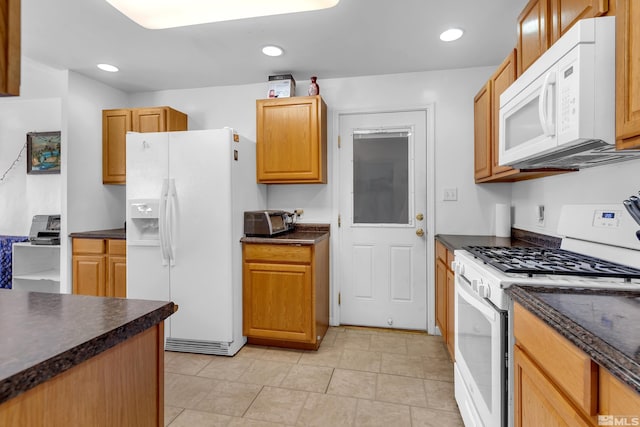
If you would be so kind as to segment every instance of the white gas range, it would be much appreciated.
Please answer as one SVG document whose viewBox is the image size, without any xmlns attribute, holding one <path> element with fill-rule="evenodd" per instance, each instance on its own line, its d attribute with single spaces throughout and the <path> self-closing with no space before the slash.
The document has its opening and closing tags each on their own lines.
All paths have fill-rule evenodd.
<svg viewBox="0 0 640 427">
<path fill-rule="evenodd" d="M 522 247 L 495 247 L 471 246 L 455 252 L 455 367 L 454 371 L 456 399 L 466 426 L 504 427 L 513 425 L 513 404 L 512 352 L 513 344 L 511 302 L 504 290 L 514 284 L 554 287 L 640 290 L 640 238 L 635 234 L 639 227 L 621 205 L 567 205 L 563 207 L 557 233 L 563 236 L 560 248 Z"/>
</svg>

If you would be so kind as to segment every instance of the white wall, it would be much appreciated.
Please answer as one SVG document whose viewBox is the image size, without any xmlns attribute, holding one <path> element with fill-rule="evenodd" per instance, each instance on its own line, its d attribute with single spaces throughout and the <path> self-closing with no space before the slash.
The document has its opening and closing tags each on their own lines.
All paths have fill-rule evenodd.
<svg viewBox="0 0 640 427">
<path fill-rule="evenodd" d="M 126 93 L 103 84 L 74 72 L 69 72 L 69 85 L 67 107 L 68 138 L 67 143 L 66 212 L 68 232 L 84 231 L 117 228 L 122 228 L 125 220 L 125 185 L 102 185 L 102 109 L 127 107 L 129 101 Z"/>
<path fill-rule="evenodd" d="M 66 130 L 66 155 L 63 160 L 67 166 L 62 175 L 63 182 L 62 191 L 61 268 L 61 292 L 72 293 L 71 244 L 67 236 L 72 232 L 122 228 L 125 220 L 125 185 L 102 185 L 102 109 L 127 107 L 129 97 L 126 93 L 103 84 L 74 72 L 68 72 L 68 88 L 63 119 Z"/>
<path fill-rule="evenodd" d="M 556 235 L 561 205 L 565 204 L 604 203 L 620 203 L 631 195 L 637 194 L 640 189 L 640 159 L 622 163 L 586 169 L 576 172 L 533 180 L 514 183 L 512 189 L 512 208 L 514 215 L 514 226 L 520 228 L 549 235 Z M 538 226 L 535 217 L 534 209 L 537 204 L 543 204 L 545 208 L 545 221 L 544 226 Z"/>
<path fill-rule="evenodd" d="M 494 66 L 468 69 L 335 79 L 320 80 L 321 93 L 328 106 L 328 167 L 329 185 L 269 185 L 268 202 L 270 208 L 303 208 L 305 212 L 302 220 L 306 222 L 335 222 L 333 199 L 333 155 L 335 147 L 334 122 L 336 113 L 344 111 L 362 111 L 383 110 L 434 105 L 436 141 L 436 205 L 429 212 L 436 212 L 436 233 L 467 234 L 492 234 L 494 229 L 493 207 L 496 202 L 508 203 L 510 198 L 510 184 L 475 185 L 473 178 L 473 97 L 493 71 Z M 249 85 L 205 88 L 132 94 L 131 106 L 169 105 L 189 115 L 189 129 L 193 130 L 231 126 L 250 139 L 255 139 L 255 100 L 265 97 L 267 83 Z M 443 188 L 457 187 L 459 200 L 455 202 L 441 202 Z M 309 82 L 299 79 L 296 94 L 304 96 Z"/>
<path fill-rule="evenodd" d="M 62 129 L 62 98 L 66 90 L 66 72 L 55 70 L 23 57 L 21 72 L 21 95 L 17 97 L 0 98 L 0 180 L 6 171 L 5 179 L 0 182 L 0 235 L 28 235 L 32 216 L 38 214 L 61 214 L 61 174 L 27 175 L 26 156 L 26 148 L 16 163 L 9 171 L 9 169 L 25 145 L 27 132 L 57 131 Z M 61 147 L 64 154 L 64 140 Z"/>
</svg>

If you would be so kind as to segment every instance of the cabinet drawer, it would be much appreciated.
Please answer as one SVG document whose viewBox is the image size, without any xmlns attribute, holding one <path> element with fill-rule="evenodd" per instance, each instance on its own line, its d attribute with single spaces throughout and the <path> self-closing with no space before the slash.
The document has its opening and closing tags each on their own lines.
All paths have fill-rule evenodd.
<svg viewBox="0 0 640 427">
<path fill-rule="evenodd" d="M 517 343 L 562 390 L 588 415 L 595 415 L 597 410 L 598 365 L 592 361 L 590 357 L 548 326 L 541 320 L 517 303 L 514 306 L 514 333 Z"/>
<path fill-rule="evenodd" d="M 436 240 L 436 255 L 437 259 L 440 259 L 443 263 L 447 264 L 447 255 L 448 251 L 446 247 L 440 242 Z M 447 267 L 450 268 L 450 266 Z"/>
<path fill-rule="evenodd" d="M 126 240 L 122 240 L 110 239 L 108 241 L 107 239 L 108 253 L 110 255 L 120 255 L 125 256 L 126 254 Z"/>
<path fill-rule="evenodd" d="M 277 262 L 296 263 L 310 263 L 312 258 L 312 246 L 306 246 L 280 245 L 276 244 L 272 245 L 266 244 L 244 244 L 243 248 L 245 260 L 257 260 Z"/>
<path fill-rule="evenodd" d="M 450 251 L 447 251 L 447 260 L 446 265 L 447 263 L 447 269 L 452 271 L 452 264 L 454 260 L 454 252 Z"/>
<path fill-rule="evenodd" d="M 105 254 L 105 245 L 106 243 L 104 239 L 92 239 L 74 238 L 72 243 L 73 247 L 73 254 L 83 253 L 88 254 Z"/>
<path fill-rule="evenodd" d="M 608 414 L 637 414 L 640 407 L 640 394 L 616 378 L 608 371 L 600 366 L 599 371 L 599 414 L 607 415 Z"/>
</svg>

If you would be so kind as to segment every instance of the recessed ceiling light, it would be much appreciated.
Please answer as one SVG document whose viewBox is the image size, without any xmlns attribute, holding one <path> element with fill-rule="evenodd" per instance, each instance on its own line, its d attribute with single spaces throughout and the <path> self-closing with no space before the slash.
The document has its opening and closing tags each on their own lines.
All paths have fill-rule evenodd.
<svg viewBox="0 0 640 427">
<path fill-rule="evenodd" d="M 334 7 L 340 0 L 237 0 L 231 1 L 225 0 L 105 0 L 132 20 L 143 27 L 150 29 L 161 29 L 215 22 L 248 18 L 316 10 Z"/>
<path fill-rule="evenodd" d="M 265 55 L 274 57 L 281 56 L 283 53 L 283 49 L 277 46 L 271 45 L 262 48 L 262 51 Z"/>
<path fill-rule="evenodd" d="M 445 42 L 454 41 L 462 37 L 464 31 L 461 29 L 456 28 L 452 28 L 447 30 L 440 34 L 440 39 Z"/>
<path fill-rule="evenodd" d="M 97 67 L 102 70 L 105 71 L 114 73 L 119 71 L 119 68 L 115 66 L 109 64 L 101 63 L 102 64 L 97 64 Z"/>
</svg>

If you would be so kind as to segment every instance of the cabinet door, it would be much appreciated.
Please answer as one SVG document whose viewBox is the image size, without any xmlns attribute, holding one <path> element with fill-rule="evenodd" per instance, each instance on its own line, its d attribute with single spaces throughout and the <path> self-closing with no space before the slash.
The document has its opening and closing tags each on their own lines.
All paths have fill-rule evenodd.
<svg viewBox="0 0 640 427">
<path fill-rule="evenodd" d="M 0 61 L 0 95 L 7 95 L 16 96 L 20 95 L 21 67 L 21 4 L 20 0 L 1 0 L 2 12 L 0 15 L 2 28 L 2 37 L 0 37 L 0 50 L 2 53 L 2 61 Z"/>
<path fill-rule="evenodd" d="M 550 0 L 551 34 L 550 43 L 552 44 L 556 41 L 563 35 L 579 20 L 604 15 L 608 10 L 608 0 Z"/>
<path fill-rule="evenodd" d="M 491 159 L 491 82 L 489 81 L 474 98 L 474 176 L 476 181 L 490 176 L 492 172 L 491 167 L 492 162 Z"/>
<path fill-rule="evenodd" d="M 514 49 L 498 68 L 492 78 L 492 99 L 491 144 L 492 174 L 495 175 L 507 171 L 514 170 L 509 166 L 499 166 L 499 122 L 500 96 L 516 79 L 516 50 Z"/>
<path fill-rule="evenodd" d="M 257 100 L 257 128 L 256 143 L 257 181 L 263 183 L 326 183 L 326 105 L 320 96 Z"/>
<path fill-rule="evenodd" d="M 447 329 L 446 344 L 452 361 L 455 361 L 455 347 L 454 345 L 455 337 L 455 276 L 453 271 L 447 270 L 446 278 L 447 300 Z"/>
<path fill-rule="evenodd" d="M 567 426 L 586 427 L 590 426 L 573 407 L 565 397 L 554 386 L 527 355 L 516 346 L 514 350 L 514 415 L 516 427 L 562 427 Z"/>
<path fill-rule="evenodd" d="M 609 371 L 601 367 L 599 369 L 599 414 L 606 415 L 616 414 L 637 416 L 640 405 L 640 394 L 633 389 L 628 385 L 623 383 L 612 375 Z M 625 424 L 629 426 L 634 424 Z"/>
<path fill-rule="evenodd" d="M 447 270 L 445 265 L 439 258 L 436 262 L 436 286 L 435 290 L 436 306 L 436 321 L 439 328 L 445 341 L 447 337 L 447 288 L 446 290 L 447 282 Z"/>
<path fill-rule="evenodd" d="M 268 263 L 245 263 L 243 274 L 243 335 L 256 338 L 277 339 L 304 342 L 315 342 L 314 327 L 315 323 L 313 306 L 311 274 L 312 270 L 310 265 L 296 265 Z"/>
<path fill-rule="evenodd" d="M 120 109 L 116 110 L 103 110 L 103 141 L 102 162 L 103 184 L 124 184 L 126 179 L 126 132 L 132 130 L 132 120 L 131 111 L 127 109 Z"/>
<path fill-rule="evenodd" d="M 618 0 L 616 14 L 616 144 L 618 149 L 640 148 L 640 24 L 640 3 L 636 0 Z"/>
<path fill-rule="evenodd" d="M 106 255 L 74 255 L 72 259 L 73 269 L 73 294 L 100 296 L 106 296 Z"/>
<path fill-rule="evenodd" d="M 531 0 L 523 10 L 518 18 L 517 25 L 517 32 L 518 36 L 517 45 L 517 71 L 519 77 L 532 63 L 548 49 L 549 45 L 549 23 L 547 18 L 548 14 L 548 0 Z"/>
<path fill-rule="evenodd" d="M 108 256 L 108 277 L 107 296 L 126 298 L 126 257 L 118 256 Z"/>
<path fill-rule="evenodd" d="M 162 132 L 167 131 L 167 112 L 165 108 L 139 108 L 133 110 L 133 131 L 140 132 Z"/>
</svg>

